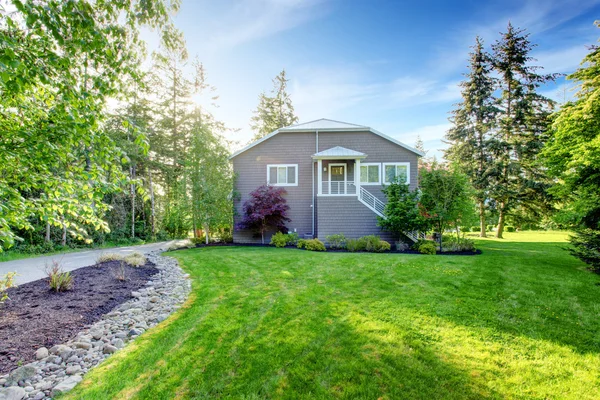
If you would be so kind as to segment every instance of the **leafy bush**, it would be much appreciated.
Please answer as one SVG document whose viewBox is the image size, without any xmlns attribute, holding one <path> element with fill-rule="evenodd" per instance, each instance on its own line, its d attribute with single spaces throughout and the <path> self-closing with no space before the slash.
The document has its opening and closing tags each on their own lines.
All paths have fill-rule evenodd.
<svg viewBox="0 0 600 400">
<path fill-rule="evenodd" d="M 123 259 L 126 263 L 134 267 L 140 267 L 146 264 L 147 260 L 145 256 L 138 252 L 134 252 Z"/>
<path fill-rule="evenodd" d="M 99 264 L 105 262 L 115 261 L 119 261 L 123 260 L 123 256 L 119 254 L 115 253 L 103 253 L 96 259 L 96 263 Z"/>
<path fill-rule="evenodd" d="M 61 292 L 71 290 L 74 282 L 73 277 L 70 272 L 64 272 L 56 260 L 55 262 L 54 260 L 51 266 L 46 266 L 45 272 L 47 276 L 50 289 L 56 292 Z"/>
<path fill-rule="evenodd" d="M 364 250 L 368 252 L 381 252 L 385 251 L 390 250 L 391 247 L 389 243 L 381 240 L 379 236 L 373 235 L 369 235 L 360 238 L 359 240 L 364 242 Z"/>
<path fill-rule="evenodd" d="M 9 299 L 7 292 L 8 289 L 16 286 L 14 283 L 14 277 L 16 276 L 16 272 L 9 272 L 1 278 L 0 279 L 0 304 Z"/>
<path fill-rule="evenodd" d="M 299 240 L 299 236 L 298 233 L 294 232 L 290 233 L 289 233 L 285 236 L 287 236 L 287 244 L 290 245 L 296 245 Z"/>
<path fill-rule="evenodd" d="M 569 238 L 570 242 L 574 248 L 570 250 L 571 254 L 578 258 L 589 265 L 590 265 L 591 269 L 597 272 L 600 272 L 600 231 L 589 229 L 581 229 L 576 232 L 576 235 Z"/>
<path fill-rule="evenodd" d="M 423 239 L 419 239 L 413 246 L 413 250 L 419 251 L 422 254 L 436 254 L 437 250 L 436 251 L 437 246 L 436 242 L 429 240 Z"/>
<path fill-rule="evenodd" d="M 442 247 L 444 251 L 456 252 L 457 251 L 475 251 L 475 243 L 473 240 L 466 238 L 458 238 L 454 236 L 445 236 L 442 243 Z"/>
<path fill-rule="evenodd" d="M 486 231 L 488 232 L 492 232 L 492 231 L 494 227 L 494 225 L 487 225 L 486 227 Z"/>
<path fill-rule="evenodd" d="M 297 248 L 301 249 L 305 247 L 308 240 L 304 239 L 299 239 L 297 242 Z"/>
<path fill-rule="evenodd" d="M 281 232 L 278 232 L 273 235 L 272 236 L 270 243 L 270 245 L 274 245 L 276 247 L 281 248 L 286 246 L 287 244 L 287 234 L 285 234 Z"/>
<path fill-rule="evenodd" d="M 480 232 L 480 226 L 472 226 L 471 228 L 471 232 Z"/>
<path fill-rule="evenodd" d="M 326 236 L 326 240 L 330 248 L 335 249 L 345 249 L 346 247 L 346 238 L 344 234 L 340 233 L 341 234 L 335 234 Z"/>
<path fill-rule="evenodd" d="M 311 240 L 306 240 L 304 247 L 306 250 L 313 251 L 326 251 L 325 244 L 318 239 L 309 239 Z"/>
<path fill-rule="evenodd" d="M 505 228 L 506 232 L 515 232 L 515 230 L 514 226 L 506 226 Z"/>
<path fill-rule="evenodd" d="M 472 227 L 466 226 L 460 226 L 459 229 L 461 233 L 463 233 L 470 232 L 471 228 Z"/>
<path fill-rule="evenodd" d="M 353 252 L 361 251 L 365 251 L 367 244 L 362 238 L 358 239 L 347 239 L 346 242 L 346 249 L 349 249 L 347 250 Z"/>
<path fill-rule="evenodd" d="M 201 236 L 196 238 L 191 238 L 189 239 L 191 243 L 195 245 L 200 244 L 204 244 L 206 240 L 206 238 L 205 236 Z"/>
</svg>

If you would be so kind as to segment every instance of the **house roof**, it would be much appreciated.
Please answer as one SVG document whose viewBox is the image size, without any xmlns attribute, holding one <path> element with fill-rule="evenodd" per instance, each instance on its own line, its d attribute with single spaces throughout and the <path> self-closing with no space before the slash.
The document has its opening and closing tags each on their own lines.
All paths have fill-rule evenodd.
<svg viewBox="0 0 600 400">
<path fill-rule="evenodd" d="M 416 154 L 419 156 L 424 156 L 424 153 L 376 130 L 367 126 L 365 126 L 327 119 L 317 119 L 319 120 L 310 121 L 305 123 L 292 125 L 278 129 L 232 154 L 229 159 L 233 158 L 255 146 L 267 140 L 281 132 L 361 132 L 368 131 L 377 135 Z"/>
<path fill-rule="evenodd" d="M 353 158 L 353 159 L 360 158 L 365 158 L 367 155 L 364 153 L 339 146 L 334 147 L 317 153 L 312 156 L 313 159 L 320 159 L 327 158 L 332 159 L 338 158 L 336 159 Z"/>
</svg>

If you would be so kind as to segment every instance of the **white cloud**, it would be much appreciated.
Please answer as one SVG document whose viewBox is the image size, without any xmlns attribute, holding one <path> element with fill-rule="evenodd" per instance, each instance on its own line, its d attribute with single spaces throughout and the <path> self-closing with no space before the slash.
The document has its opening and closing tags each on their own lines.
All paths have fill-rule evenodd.
<svg viewBox="0 0 600 400">
<path fill-rule="evenodd" d="M 584 44 L 570 47 L 534 53 L 533 56 L 537 61 L 532 64 L 543 66 L 543 73 L 573 73 L 579 66 L 584 57 L 589 53 L 589 49 Z"/>
<path fill-rule="evenodd" d="M 451 123 L 440 123 L 442 124 L 429 125 L 423 126 L 413 130 L 393 135 L 393 137 L 409 145 L 413 146 L 419 136 L 424 143 L 441 141 L 444 137 L 446 133 L 451 127 Z"/>
</svg>

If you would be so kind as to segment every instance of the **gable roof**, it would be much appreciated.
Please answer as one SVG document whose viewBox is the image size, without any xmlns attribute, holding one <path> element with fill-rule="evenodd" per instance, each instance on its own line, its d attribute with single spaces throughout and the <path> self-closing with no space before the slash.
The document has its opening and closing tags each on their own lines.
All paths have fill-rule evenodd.
<svg viewBox="0 0 600 400">
<path fill-rule="evenodd" d="M 332 157 L 333 158 L 365 158 L 367 155 L 364 153 L 339 146 L 334 147 L 317 153 L 312 156 L 313 159 Z"/>
<path fill-rule="evenodd" d="M 257 145 L 267 140 L 281 132 L 339 132 L 359 132 L 368 131 L 381 137 L 414 153 L 420 156 L 424 156 L 424 153 L 370 127 L 323 118 L 305 123 L 292 125 L 278 129 L 258 140 L 248 145 L 234 153 L 228 158 L 231 159 Z"/>
</svg>

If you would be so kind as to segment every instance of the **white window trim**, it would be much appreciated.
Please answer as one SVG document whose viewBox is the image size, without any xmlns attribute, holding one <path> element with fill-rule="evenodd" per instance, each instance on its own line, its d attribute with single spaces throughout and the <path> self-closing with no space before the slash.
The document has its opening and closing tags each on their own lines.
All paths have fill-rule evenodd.
<svg viewBox="0 0 600 400">
<path fill-rule="evenodd" d="M 378 181 L 376 182 L 364 182 L 359 178 L 361 177 L 360 170 L 359 168 L 359 172 L 358 177 L 360 181 L 360 185 L 362 186 L 377 185 L 381 185 L 382 179 L 382 168 L 381 163 L 362 163 L 361 161 L 360 166 L 361 169 L 364 166 L 368 167 L 369 166 L 378 166 Z M 368 168 L 367 170 L 367 178 L 368 176 Z"/>
<path fill-rule="evenodd" d="M 381 172 L 384 185 L 385 184 L 389 184 L 392 182 L 387 182 L 386 180 L 386 176 L 385 172 L 386 166 L 406 166 L 407 168 L 407 179 L 405 183 L 406 184 L 410 184 L 410 162 L 394 162 L 392 163 L 383 163 L 382 166 L 382 170 Z"/>
<path fill-rule="evenodd" d="M 271 186 L 276 186 L 287 187 L 298 186 L 298 164 L 268 164 L 266 170 L 266 174 L 267 184 Z M 290 167 L 295 167 L 295 182 L 294 184 L 284 183 L 286 184 L 275 183 L 271 183 L 270 180 L 269 171 L 270 173 L 270 168 L 278 168 L 280 167 L 286 167 L 286 175 L 287 173 L 287 168 Z"/>
</svg>

